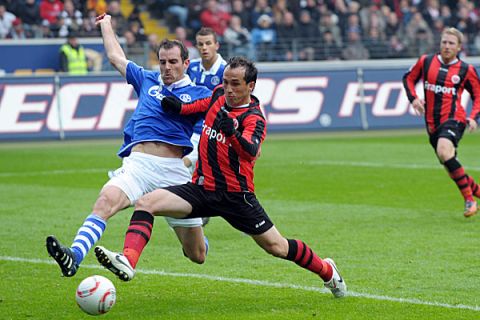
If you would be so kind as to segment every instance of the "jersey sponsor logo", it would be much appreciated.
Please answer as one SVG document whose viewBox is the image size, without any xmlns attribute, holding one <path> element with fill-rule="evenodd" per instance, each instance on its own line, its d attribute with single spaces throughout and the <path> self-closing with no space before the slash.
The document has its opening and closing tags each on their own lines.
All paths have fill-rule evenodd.
<svg viewBox="0 0 480 320">
<path fill-rule="evenodd" d="M 425 90 L 431 91 L 435 93 L 436 94 L 440 93 L 445 94 L 449 94 L 456 95 L 456 88 L 444 86 L 439 85 L 431 84 L 427 81 L 425 81 L 424 86 Z M 452 81 L 453 83 L 453 78 Z"/>
<path fill-rule="evenodd" d="M 460 77 L 457 75 L 453 75 L 451 78 L 452 83 L 456 84 L 460 83 Z"/>
<path fill-rule="evenodd" d="M 235 117 L 233 120 L 235 130 L 236 129 L 238 129 L 239 125 L 239 123 L 237 119 Z"/>
<path fill-rule="evenodd" d="M 225 144 L 226 143 L 226 139 L 224 135 L 216 130 L 205 124 L 204 123 L 202 130 L 202 131 L 208 138 L 209 139 L 215 140 L 217 141 Z"/>
<path fill-rule="evenodd" d="M 166 96 L 161 93 L 161 92 L 163 89 L 163 87 L 161 86 L 156 85 L 154 86 L 153 86 L 148 89 L 148 93 L 149 95 L 154 97 L 158 99 L 159 100 L 161 100 Z"/>
<path fill-rule="evenodd" d="M 188 94 L 181 94 L 179 98 L 181 98 L 179 99 L 186 103 L 191 102 L 192 100 L 191 96 Z"/>
<path fill-rule="evenodd" d="M 217 76 L 213 76 L 210 81 L 212 85 L 217 86 L 220 82 L 220 78 Z"/>
</svg>

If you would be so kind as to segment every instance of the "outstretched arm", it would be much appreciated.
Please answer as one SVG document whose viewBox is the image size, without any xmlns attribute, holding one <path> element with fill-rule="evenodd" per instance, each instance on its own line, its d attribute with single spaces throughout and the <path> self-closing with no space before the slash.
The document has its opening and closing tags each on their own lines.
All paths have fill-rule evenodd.
<svg viewBox="0 0 480 320">
<path fill-rule="evenodd" d="M 111 23 L 111 16 L 107 14 L 102 14 L 96 18 L 96 25 L 100 26 L 104 45 L 107 56 L 110 62 L 115 69 L 119 71 L 124 78 L 126 75 L 126 69 L 128 62 L 126 56 L 117 39 Z"/>
<path fill-rule="evenodd" d="M 183 104 L 181 100 L 174 96 L 167 96 L 162 99 L 162 106 L 164 110 L 168 113 L 176 114 L 187 115 L 198 113 L 205 113 L 210 105 L 211 97 L 206 98 L 202 98 L 194 101 L 194 102 L 187 104 Z"/>
</svg>

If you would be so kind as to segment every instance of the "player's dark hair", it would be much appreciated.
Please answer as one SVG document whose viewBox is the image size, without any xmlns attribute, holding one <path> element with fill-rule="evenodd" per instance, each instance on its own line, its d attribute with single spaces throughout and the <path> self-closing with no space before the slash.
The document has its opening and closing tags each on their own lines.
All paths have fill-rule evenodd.
<svg viewBox="0 0 480 320">
<path fill-rule="evenodd" d="M 188 60 L 189 56 L 188 51 L 182 42 L 178 40 L 174 40 L 164 39 L 159 44 L 157 50 L 157 57 L 159 54 L 159 50 L 163 48 L 163 49 L 167 50 L 171 49 L 177 46 L 180 50 L 182 61 Z"/>
<path fill-rule="evenodd" d="M 231 69 L 238 68 L 244 68 L 245 70 L 245 74 L 244 78 L 247 84 L 248 83 L 252 82 L 256 83 L 258 71 L 254 63 L 248 59 L 244 57 L 240 56 L 235 56 L 231 58 L 230 58 L 227 64 L 227 66 L 231 68 Z"/>
<path fill-rule="evenodd" d="M 212 35 L 214 39 L 214 42 L 217 43 L 217 35 L 214 30 L 208 27 L 202 27 L 196 34 L 196 36 L 205 36 Z"/>
</svg>

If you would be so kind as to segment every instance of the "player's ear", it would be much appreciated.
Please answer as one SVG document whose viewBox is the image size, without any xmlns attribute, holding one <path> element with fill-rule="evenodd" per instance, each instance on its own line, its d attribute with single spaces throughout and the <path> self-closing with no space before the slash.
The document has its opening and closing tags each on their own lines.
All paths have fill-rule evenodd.
<svg viewBox="0 0 480 320">
<path fill-rule="evenodd" d="M 254 91 L 256 83 L 253 81 L 252 81 L 248 83 L 248 85 L 250 93 L 252 93 Z"/>
<path fill-rule="evenodd" d="M 187 69 L 190 63 L 190 59 L 188 58 L 184 61 L 184 65 L 185 69 Z"/>
</svg>

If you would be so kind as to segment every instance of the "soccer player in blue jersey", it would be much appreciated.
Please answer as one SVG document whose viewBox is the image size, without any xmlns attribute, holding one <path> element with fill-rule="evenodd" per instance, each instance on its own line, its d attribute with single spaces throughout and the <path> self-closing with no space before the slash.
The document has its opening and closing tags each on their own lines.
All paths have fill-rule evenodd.
<svg viewBox="0 0 480 320">
<path fill-rule="evenodd" d="M 92 247 L 100 238 L 105 230 L 107 220 L 121 210 L 133 205 L 141 196 L 158 188 L 185 183 L 192 179 L 181 158 L 193 149 L 190 139 L 194 124 L 198 121 L 198 117 L 186 118 L 165 113 L 161 107 L 161 100 L 166 96 L 174 96 L 184 102 L 192 101 L 211 96 L 211 91 L 204 87 L 195 86 L 185 72 L 189 64 L 188 52 L 180 41 L 172 40 L 161 41 L 158 52 L 160 71 L 148 71 L 128 60 L 116 38 L 111 22 L 111 15 L 102 15 L 97 18 L 97 25 L 100 26 L 107 56 L 110 62 L 133 87 L 139 98 L 136 109 L 124 129 L 124 142 L 117 154 L 123 159 L 122 167 L 116 170 L 111 178 L 103 187 L 93 207 L 92 213 L 87 217 L 75 236 L 71 247 L 65 247 L 53 236 L 48 236 L 46 240 L 47 251 L 59 265 L 64 276 L 69 277 L 75 275 L 81 262 Z M 168 218 L 167 222 L 174 230 L 183 248 L 184 254 L 196 263 L 204 263 L 208 244 L 203 234 L 201 218 L 191 219 L 173 219 Z M 127 233 L 124 250 L 133 256 L 141 254 L 130 248 L 137 248 L 139 243 L 148 241 L 153 227 L 153 217 L 146 222 L 144 216 L 133 214 Z M 124 275 L 132 279 L 135 273 L 133 269 Z M 106 250 L 97 254 L 108 255 L 110 251 Z M 143 223 L 134 223 L 139 220 Z"/>
<path fill-rule="evenodd" d="M 200 54 L 200 58 L 192 59 L 188 68 L 187 73 L 192 81 L 198 86 L 203 86 L 213 91 L 216 86 L 222 83 L 223 79 L 223 74 L 226 64 L 226 62 L 218 52 L 219 46 L 216 33 L 210 28 L 202 27 L 196 34 L 196 46 Z M 197 148 L 203 124 L 203 119 L 195 125 L 193 134 L 191 140 L 195 150 L 184 158 L 184 162 L 193 174 L 198 157 Z"/>
</svg>

